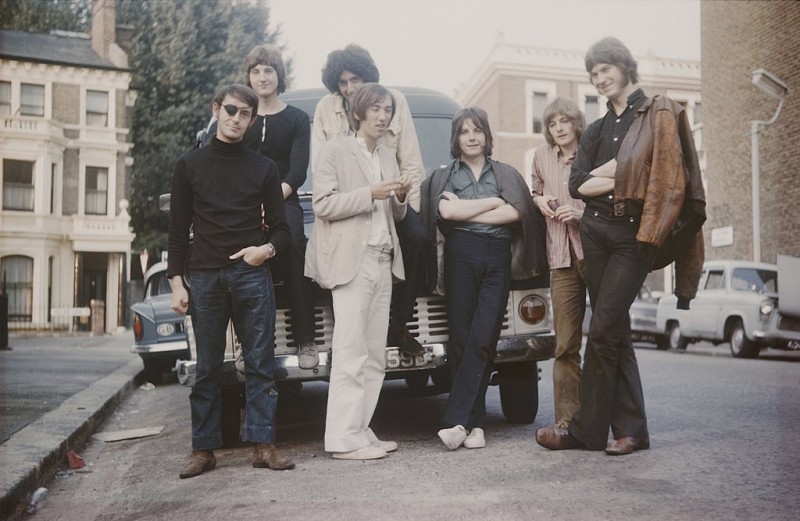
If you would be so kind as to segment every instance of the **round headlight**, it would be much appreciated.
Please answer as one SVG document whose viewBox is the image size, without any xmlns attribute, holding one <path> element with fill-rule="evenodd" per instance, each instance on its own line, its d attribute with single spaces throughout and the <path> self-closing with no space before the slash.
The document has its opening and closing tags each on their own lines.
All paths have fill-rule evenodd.
<svg viewBox="0 0 800 521">
<path fill-rule="evenodd" d="M 774 305 L 772 301 L 770 300 L 764 300 L 760 305 L 760 313 L 765 316 L 769 316 L 772 312 L 774 309 Z"/>
<path fill-rule="evenodd" d="M 157 332 L 159 336 L 169 336 L 175 333 L 175 326 L 171 323 L 163 323 L 157 326 Z"/>
<path fill-rule="evenodd" d="M 535 325 L 541 322 L 546 317 L 547 311 L 547 307 L 545 302 L 539 295 L 529 295 L 522 300 L 519 306 L 518 311 L 521 318 L 528 324 Z"/>
</svg>

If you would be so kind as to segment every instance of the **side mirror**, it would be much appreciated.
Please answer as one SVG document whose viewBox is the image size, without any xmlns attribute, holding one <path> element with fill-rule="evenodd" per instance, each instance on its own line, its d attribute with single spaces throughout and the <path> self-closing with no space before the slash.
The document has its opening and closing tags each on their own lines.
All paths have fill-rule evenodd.
<svg viewBox="0 0 800 521">
<path fill-rule="evenodd" d="M 166 212 L 170 212 L 170 207 L 171 193 L 164 193 L 159 196 L 159 209 Z"/>
</svg>

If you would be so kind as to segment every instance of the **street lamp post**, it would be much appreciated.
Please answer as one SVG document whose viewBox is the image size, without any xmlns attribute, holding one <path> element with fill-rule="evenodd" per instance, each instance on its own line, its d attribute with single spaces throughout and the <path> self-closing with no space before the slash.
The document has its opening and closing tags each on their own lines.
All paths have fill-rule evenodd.
<svg viewBox="0 0 800 521">
<path fill-rule="evenodd" d="M 766 70 L 760 68 L 753 71 L 752 76 L 752 83 L 765 93 L 779 100 L 779 104 L 773 116 L 768 120 L 751 120 L 751 152 L 752 201 L 753 251 L 753 258 L 755 262 L 761 262 L 760 219 L 760 174 L 759 133 L 761 129 L 772 124 L 777 120 L 783 105 L 785 96 L 788 91 L 787 85 L 780 79 Z"/>
</svg>

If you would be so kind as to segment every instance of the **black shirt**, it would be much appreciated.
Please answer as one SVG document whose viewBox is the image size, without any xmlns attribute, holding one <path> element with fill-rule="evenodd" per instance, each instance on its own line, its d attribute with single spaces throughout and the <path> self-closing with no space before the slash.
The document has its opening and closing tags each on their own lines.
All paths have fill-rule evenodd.
<svg viewBox="0 0 800 521">
<path fill-rule="evenodd" d="M 244 140 L 249 147 L 260 152 L 271 159 L 276 163 L 281 180 L 291 186 L 293 191 L 292 197 L 297 197 L 296 193 L 306 180 L 310 150 L 310 125 L 308 115 L 301 109 L 288 105 L 281 111 L 272 115 L 258 115 L 255 122 L 245 135 Z"/>
<path fill-rule="evenodd" d="M 614 215 L 614 209 L 613 190 L 601 195 L 592 197 L 582 196 L 577 189 L 585 182 L 593 177 L 589 172 L 617 157 L 622 143 L 635 117 L 637 109 L 648 99 L 641 89 L 637 89 L 628 96 L 626 109 L 617 116 L 610 101 L 607 103 L 608 111 L 604 117 L 593 122 L 582 134 L 575 160 L 572 165 L 569 181 L 569 188 L 572 198 L 581 199 L 587 202 L 586 210 L 599 212 L 606 215 Z"/>
<path fill-rule="evenodd" d="M 184 274 L 188 248 L 190 224 L 194 224 L 194 239 L 188 269 L 218 269 L 234 263 L 229 256 L 248 246 L 260 246 L 270 241 L 279 255 L 289 243 L 289 229 L 284 216 L 284 206 L 278 171 L 273 161 L 248 147 L 243 141 L 236 143 L 225 143 L 214 137 L 208 146 L 190 151 L 179 158 L 176 164 L 171 190 L 168 271 L 168 277 Z M 262 206 L 264 210 L 263 220 L 269 229 L 265 232 L 262 228 Z"/>
</svg>

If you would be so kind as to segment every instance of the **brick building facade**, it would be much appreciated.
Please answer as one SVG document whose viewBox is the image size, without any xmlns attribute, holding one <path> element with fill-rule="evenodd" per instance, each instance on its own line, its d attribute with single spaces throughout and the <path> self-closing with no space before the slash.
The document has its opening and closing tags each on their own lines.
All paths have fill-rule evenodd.
<svg viewBox="0 0 800 521">
<path fill-rule="evenodd" d="M 779 103 L 750 83 L 754 69 L 764 68 L 787 83 L 789 91 L 778 120 L 760 132 L 760 151 L 761 261 L 775 263 L 778 253 L 800 257 L 800 211 L 797 206 L 800 199 L 800 32 L 800 1 L 703 1 L 701 5 L 702 87 L 704 102 L 704 137 L 707 160 L 707 190 L 709 219 L 706 225 L 706 258 L 711 259 L 753 259 L 751 140 L 751 120 L 769 120 Z M 717 245 L 712 245 L 712 230 L 717 230 L 726 241 L 715 237 Z"/>
</svg>

